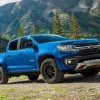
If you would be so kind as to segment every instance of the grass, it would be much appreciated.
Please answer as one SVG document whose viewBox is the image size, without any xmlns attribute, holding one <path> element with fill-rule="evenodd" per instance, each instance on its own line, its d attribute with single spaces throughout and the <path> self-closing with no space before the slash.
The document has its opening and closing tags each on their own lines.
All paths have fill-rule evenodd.
<svg viewBox="0 0 100 100">
<path fill-rule="evenodd" d="M 10 78 L 11 81 L 22 80 L 26 79 L 28 77 L 23 75 L 19 77 L 14 77 Z"/>
</svg>

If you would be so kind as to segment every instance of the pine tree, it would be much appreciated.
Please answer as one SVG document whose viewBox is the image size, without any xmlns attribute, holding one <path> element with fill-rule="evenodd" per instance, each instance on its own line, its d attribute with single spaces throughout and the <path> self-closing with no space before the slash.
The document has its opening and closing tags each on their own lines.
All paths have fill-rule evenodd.
<svg viewBox="0 0 100 100">
<path fill-rule="evenodd" d="M 63 34 L 63 30 L 60 18 L 59 17 L 59 11 L 56 11 L 55 15 L 54 16 L 54 32 L 55 34 L 62 35 Z"/>
<path fill-rule="evenodd" d="M 11 40 L 12 38 L 10 34 L 3 34 L 1 37 L 6 40 Z"/>
<path fill-rule="evenodd" d="M 31 34 L 33 35 L 38 34 L 38 30 L 36 26 L 34 24 L 32 27 L 32 33 Z"/>
<path fill-rule="evenodd" d="M 62 26 L 63 24 L 63 36 L 68 37 L 68 34 L 70 30 L 69 20 L 67 19 L 63 19 Z"/>
<path fill-rule="evenodd" d="M 80 25 L 79 24 L 77 18 L 73 15 L 75 14 L 71 14 L 70 19 L 70 29 L 69 38 L 73 39 L 77 39 L 84 38 L 84 34 L 81 33 Z"/>
<path fill-rule="evenodd" d="M 25 34 L 25 33 L 24 29 L 21 25 L 18 32 L 18 37 L 24 36 Z"/>
</svg>

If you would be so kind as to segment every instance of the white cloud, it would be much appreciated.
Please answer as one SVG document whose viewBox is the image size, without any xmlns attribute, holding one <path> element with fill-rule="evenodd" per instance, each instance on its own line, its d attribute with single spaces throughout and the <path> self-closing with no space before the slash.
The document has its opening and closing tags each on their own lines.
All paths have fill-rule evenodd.
<svg viewBox="0 0 100 100">
<path fill-rule="evenodd" d="M 15 2 L 20 1 L 22 0 L 0 0 L 0 6 L 5 5 L 5 4 Z"/>
</svg>

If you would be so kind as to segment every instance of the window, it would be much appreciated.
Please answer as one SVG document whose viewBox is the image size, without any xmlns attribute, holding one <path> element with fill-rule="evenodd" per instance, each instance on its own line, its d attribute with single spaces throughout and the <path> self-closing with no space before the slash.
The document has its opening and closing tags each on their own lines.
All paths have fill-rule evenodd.
<svg viewBox="0 0 100 100">
<path fill-rule="evenodd" d="M 43 43 L 52 42 L 61 41 L 65 41 L 69 39 L 66 38 L 61 36 L 55 35 L 40 35 L 38 36 L 32 36 L 32 38 L 33 38 L 39 43 Z"/>
<path fill-rule="evenodd" d="M 31 40 L 27 38 L 23 38 L 22 40 L 21 38 L 20 49 L 30 48 L 34 47 L 33 46 L 32 40 Z"/>
<path fill-rule="evenodd" d="M 11 51 L 17 50 L 17 48 L 18 40 L 14 40 L 16 41 L 11 42 L 9 46 L 9 50 L 13 50 Z"/>
</svg>

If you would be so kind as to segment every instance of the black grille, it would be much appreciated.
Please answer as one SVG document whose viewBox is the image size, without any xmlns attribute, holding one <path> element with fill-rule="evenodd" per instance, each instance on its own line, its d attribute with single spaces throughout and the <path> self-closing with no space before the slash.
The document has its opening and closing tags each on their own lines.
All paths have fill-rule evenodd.
<svg viewBox="0 0 100 100">
<path fill-rule="evenodd" d="M 99 45 L 100 43 L 98 42 L 96 43 L 92 43 L 80 44 L 75 44 L 76 47 L 81 47 L 93 45 Z"/>
<path fill-rule="evenodd" d="M 79 56 L 83 56 L 92 55 L 100 54 L 100 48 L 87 48 L 89 49 L 85 49 L 79 50 Z"/>
<path fill-rule="evenodd" d="M 100 59 L 100 45 L 91 45 L 89 46 L 85 46 L 77 47 L 78 51 L 79 49 L 79 55 L 78 53 L 79 57 L 78 58 L 79 62 L 88 61 L 86 60 L 91 60 Z"/>
</svg>

